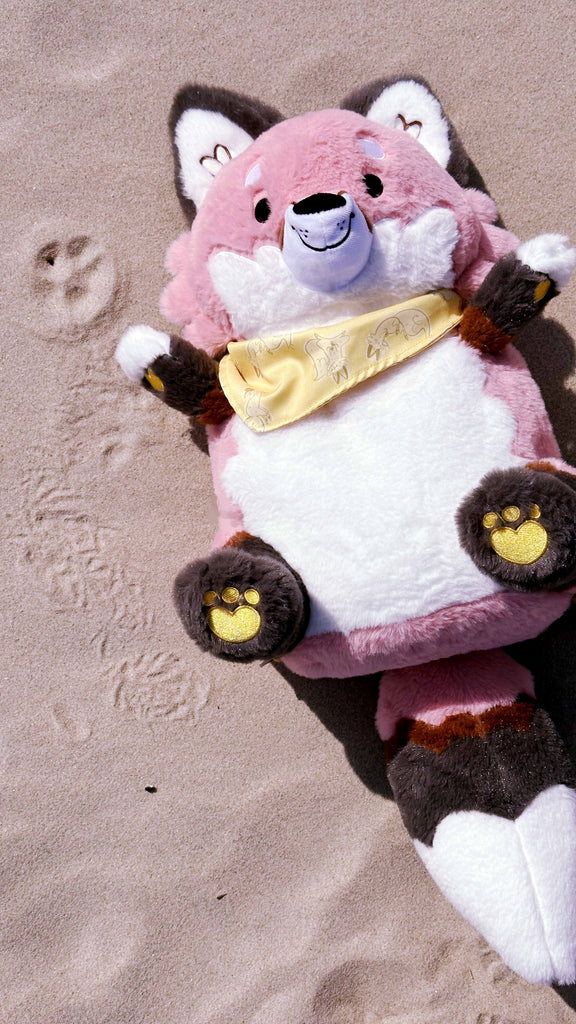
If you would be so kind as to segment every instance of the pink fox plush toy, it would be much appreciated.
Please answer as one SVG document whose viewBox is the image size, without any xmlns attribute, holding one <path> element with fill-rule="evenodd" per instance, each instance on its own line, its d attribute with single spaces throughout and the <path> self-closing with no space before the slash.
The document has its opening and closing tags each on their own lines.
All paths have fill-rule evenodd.
<svg viewBox="0 0 576 1024">
<path fill-rule="evenodd" d="M 377 726 L 387 752 L 390 783 L 417 851 L 444 894 L 518 973 L 534 983 L 576 980 L 576 774 L 550 719 L 535 701 L 532 675 L 500 648 L 538 635 L 566 611 L 576 588 L 576 470 L 563 463 L 538 389 L 511 340 L 568 280 L 576 259 L 564 236 L 546 234 L 522 244 L 498 224 L 496 206 L 484 191 L 468 187 L 471 163 L 437 99 L 421 79 L 383 80 L 351 95 L 340 108 L 287 119 L 256 101 L 215 88 L 188 86 L 177 95 L 170 118 L 178 195 L 190 226 L 167 254 L 172 279 L 162 298 L 165 317 L 183 325 L 181 338 L 143 326 L 128 329 L 116 351 L 123 370 L 169 405 L 206 426 L 220 516 L 213 552 L 185 568 L 176 581 L 175 597 L 182 624 L 200 647 L 230 661 L 279 660 L 304 677 L 344 677 L 382 671 Z"/>
</svg>

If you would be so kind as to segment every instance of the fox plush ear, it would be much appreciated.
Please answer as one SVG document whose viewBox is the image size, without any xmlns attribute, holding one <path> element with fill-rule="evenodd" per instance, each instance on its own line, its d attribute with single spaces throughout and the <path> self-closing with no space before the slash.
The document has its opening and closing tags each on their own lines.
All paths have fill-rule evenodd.
<svg viewBox="0 0 576 1024">
<path fill-rule="evenodd" d="M 247 148 L 257 136 L 282 119 L 278 112 L 253 99 L 226 90 L 198 85 L 188 85 L 178 92 L 173 102 L 169 122 L 174 157 L 176 190 L 186 218 L 191 223 L 214 178 L 223 165 Z"/>
<path fill-rule="evenodd" d="M 384 126 L 407 132 L 415 137 L 448 172 L 463 186 L 467 186 L 470 172 L 469 159 L 453 126 L 446 117 L 439 101 L 423 79 L 413 78 L 389 78 L 376 81 L 346 97 L 341 106 L 346 109 L 351 109 Z"/>
</svg>

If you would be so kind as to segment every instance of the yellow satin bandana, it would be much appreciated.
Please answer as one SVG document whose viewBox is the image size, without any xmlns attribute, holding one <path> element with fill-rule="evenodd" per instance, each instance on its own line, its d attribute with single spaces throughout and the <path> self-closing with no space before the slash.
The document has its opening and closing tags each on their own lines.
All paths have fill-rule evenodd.
<svg viewBox="0 0 576 1024">
<path fill-rule="evenodd" d="M 301 419 L 356 385 L 424 351 L 455 328 L 461 320 L 464 306 L 460 297 L 452 291 L 442 290 L 423 295 L 402 303 L 329 326 L 279 334 L 271 337 L 231 342 L 219 368 L 219 377 L 222 388 L 232 407 L 251 429 L 258 432 L 267 432 Z"/>
</svg>

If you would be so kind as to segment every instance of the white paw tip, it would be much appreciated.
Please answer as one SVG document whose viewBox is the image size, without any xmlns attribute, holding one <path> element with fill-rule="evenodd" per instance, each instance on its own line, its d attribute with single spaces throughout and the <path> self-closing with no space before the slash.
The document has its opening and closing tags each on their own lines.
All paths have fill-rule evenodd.
<svg viewBox="0 0 576 1024">
<path fill-rule="evenodd" d="M 140 383 L 147 368 L 159 355 L 170 353 L 170 337 L 167 333 L 158 331 L 146 325 L 137 325 L 129 328 L 122 336 L 115 351 L 115 357 L 120 366 L 129 379 Z"/>
<path fill-rule="evenodd" d="M 559 289 L 564 288 L 576 266 L 576 249 L 570 245 L 569 237 L 558 234 L 543 234 L 523 243 L 518 249 L 516 254 L 519 260 L 534 270 L 548 275 Z"/>
</svg>

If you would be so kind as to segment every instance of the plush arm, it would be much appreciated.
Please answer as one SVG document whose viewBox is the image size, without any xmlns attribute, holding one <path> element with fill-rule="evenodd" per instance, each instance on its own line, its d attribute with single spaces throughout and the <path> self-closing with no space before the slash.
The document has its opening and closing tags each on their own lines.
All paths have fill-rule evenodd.
<svg viewBox="0 0 576 1024">
<path fill-rule="evenodd" d="M 218 378 L 218 363 L 206 353 L 177 336 L 172 336 L 145 326 L 131 327 L 121 338 L 115 353 L 117 361 L 130 379 L 142 384 L 146 389 L 152 391 L 167 405 L 204 424 L 218 424 L 230 416 L 233 411 L 220 386 Z"/>
<path fill-rule="evenodd" d="M 543 309 L 567 282 L 576 262 L 576 251 L 569 247 L 567 238 L 557 235 L 542 235 L 522 245 L 515 251 L 500 257 L 471 298 L 460 326 L 460 332 L 463 339 L 474 347 L 489 354 L 496 354 L 511 342 L 520 329 Z"/>
</svg>

